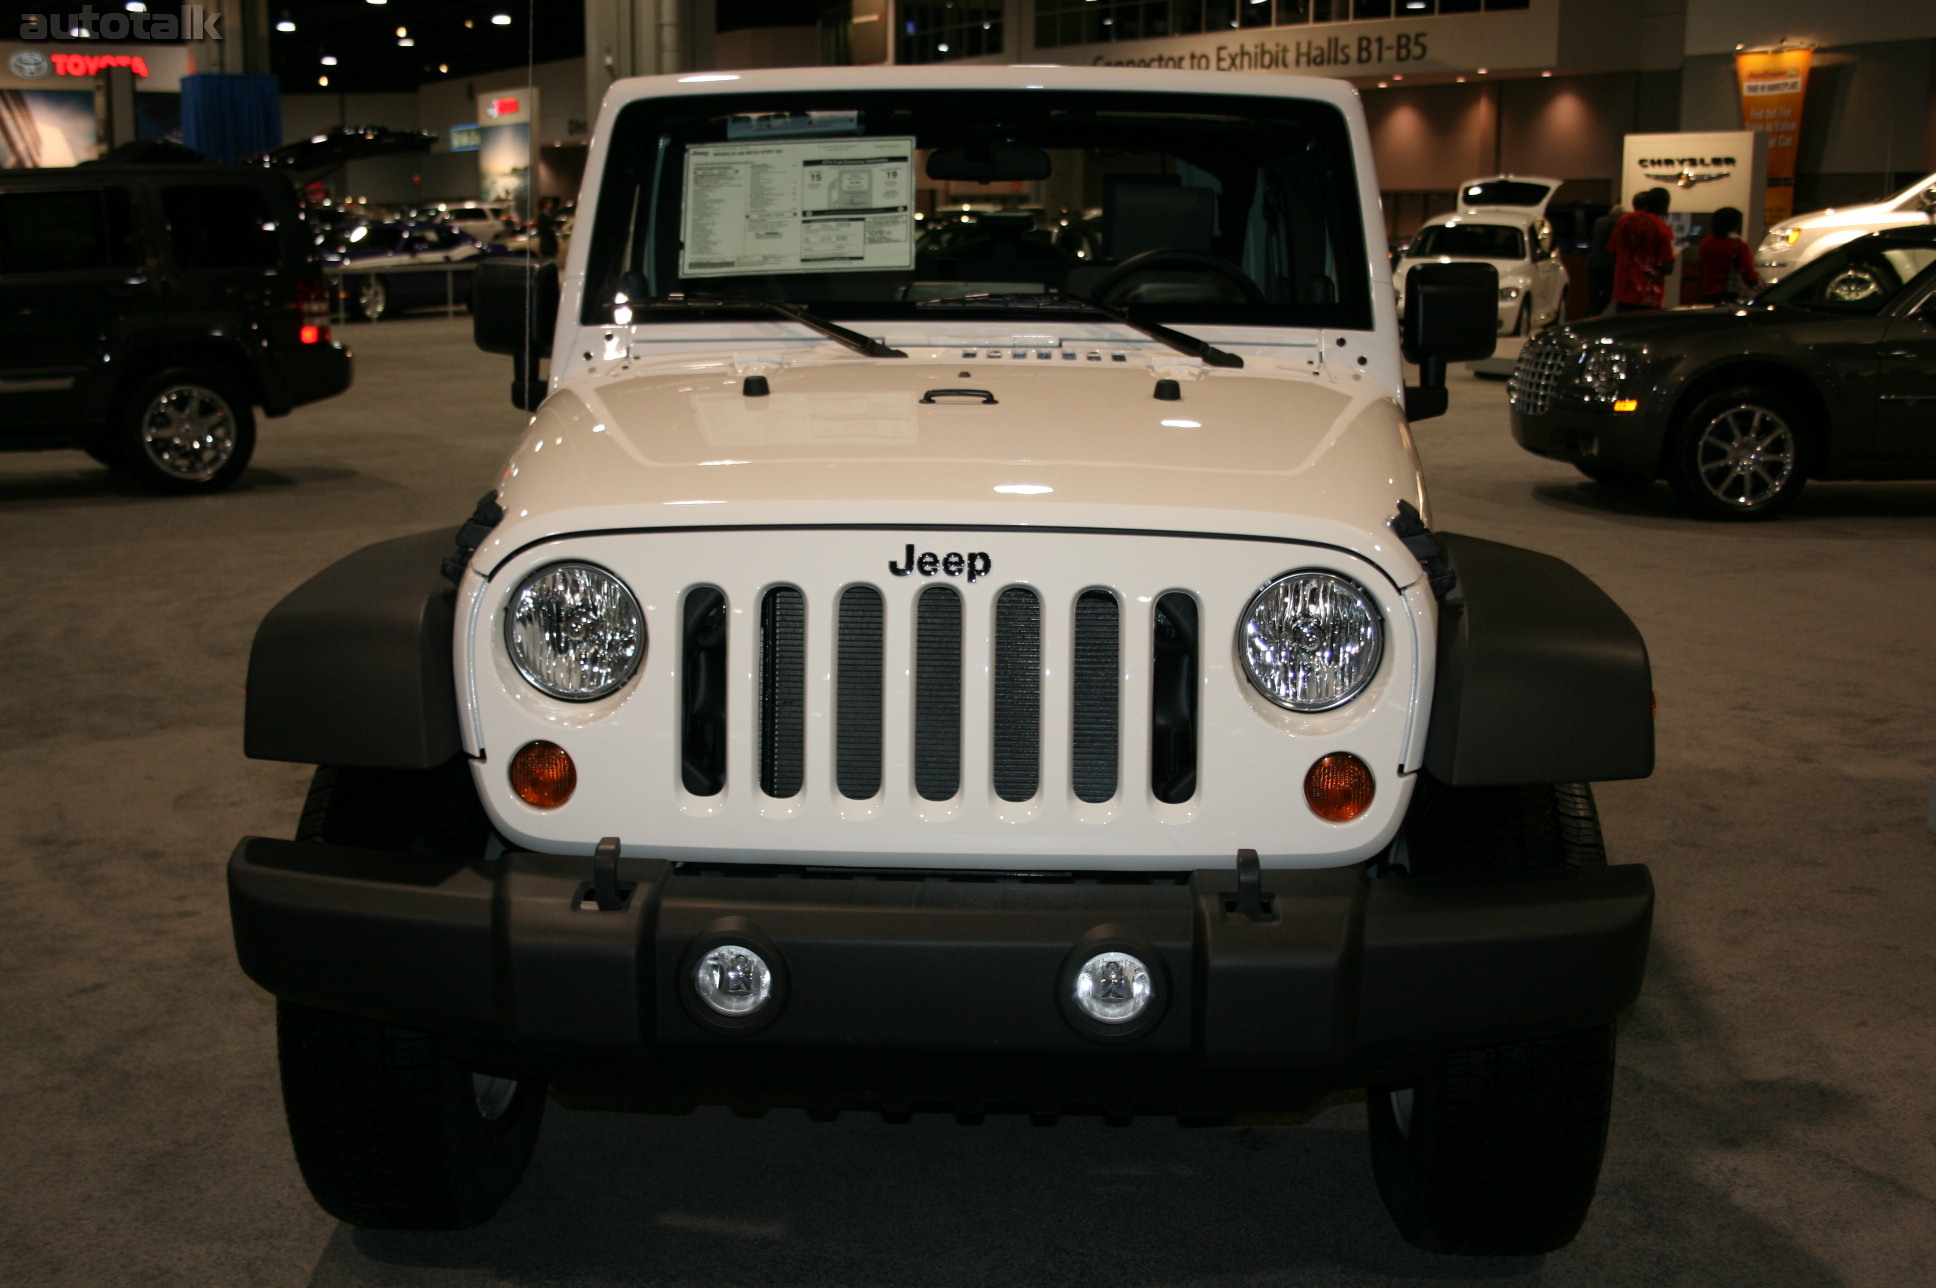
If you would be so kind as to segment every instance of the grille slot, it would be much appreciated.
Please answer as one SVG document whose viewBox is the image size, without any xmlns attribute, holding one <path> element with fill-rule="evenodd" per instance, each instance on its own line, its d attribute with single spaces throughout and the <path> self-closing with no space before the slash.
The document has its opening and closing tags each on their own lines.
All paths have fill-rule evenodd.
<svg viewBox="0 0 1936 1288">
<path fill-rule="evenodd" d="M 1558 335 L 1550 332 L 1535 337 L 1526 344 L 1508 382 L 1509 403 L 1513 410 L 1529 415 L 1543 415 L 1550 409 L 1558 389 L 1563 369 L 1571 354 Z"/>
<path fill-rule="evenodd" d="M 1108 801 L 1117 794 L 1119 767 L 1120 695 L 1120 607 L 1114 595 L 1101 589 L 1085 590 L 1076 601 L 1073 637 L 1073 720 L 1071 754 L 1072 789 L 1077 798 L 1090 804 Z"/>
<path fill-rule="evenodd" d="M 1151 790 L 1158 800 L 1173 804 L 1189 801 L 1196 793 L 1198 724 L 1198 612 L 1195 600 L 1187 594 L 1172 592 L 1159 597 L 1153 609 L 1151 745 Z"/>
<path fill-rule="evenodd" d="M 949 587 L 931 586 L 924 590 L 917 601 L 913 747 L 914 778 L 917 791 L 925 800 L 951 800 L 960 789 L 961 733 L 962 607 L 959 595 Z"/>
<path fill-rule="evenodd" d="M 1002 592 L 995 607 L 993 681 L 993 783 L 1002 800 L 1014 802 L 1030 800 L 1037 794 L 1040 782 L 1041 702 L 1041 604 L 1034 591 L 1014 586 Z"/>
<path fill-rule="evenodd" d="M 727 622 L 726 599 L 719 587 L 700 586 L 689 590 L 685 600 L 681 649 L 681 738 L 682 780 L 687 791 L 697 796 L 717 795 L 725 786 L 727 725 L 726 650 Z"/>
<path fill-rule="evenodd" d="M 871 799 L 880 792 L 882 777 L 882 721 L 884 629 L 883 598 L 878 590 L 870 586 L 851 586 L 842 593 L 839 603 L 836 687 L 836 781 L 841 794 L 852 799 Z"/>
<path fill-rule="evenodd" d="M 797 795 L 802 787 L 804 772 L 805 687 L 805 619 L 803 595 L 797 588 L 779 587 L 769 590 L 762 601 L 760 675 L 760 776 L 762 789 L 767 795 L 781 799 Z"/>
</svg>

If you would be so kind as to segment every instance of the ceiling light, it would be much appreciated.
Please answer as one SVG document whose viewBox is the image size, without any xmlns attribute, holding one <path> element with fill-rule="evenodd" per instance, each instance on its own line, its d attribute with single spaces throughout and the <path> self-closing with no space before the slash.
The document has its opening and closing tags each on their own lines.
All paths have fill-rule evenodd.
<svg viewBox="0 0 1936 1288">
<path fill-rule="evenodd" d="M 473 29 L 475 25 L 474 20 L 466 18 L 463 24 L 466 29 Z"/>
<path fill-rule="evenodd" d="M 1488 74 L 1488 69 L 1484 67 L 1475 68 L 1476 73 L 1480 75 Z"/>
<path fill-rule="evenodd" d="M 438 64 L 438 71 L 443 74 L 447 74 L 449 70 L 448 64 Z"/>
<path fill-rule="evenodd" d="M 493 25 L 502 26 L 507 26 L 512 24 L 512 18 L 509 14 L 503 13 L 492 14 L 490 21 Z"/>
<path fill-rule="evenodd" d="M 406 37 L 398 39 L 397 43 L 399 47 L 414 47 L 415 41 L 411 38 Z"/>
<path fill-rule="evenodd" d="M 1554 74 L 1554 72 L 1550 70 L 1544 70 L 1541 74 L 1542 78 L 1551 78 Z"/>
<path fill-rule="evenodd" d="M 329 84 L 329 78 L 326 74 L 318 77 L 318 85 L 326 88 Z"/>
<path fill-rule="evenodd" d="M 143 0 L 128 0 L 124 7 L 128 12 L 137 13 L 143 13 L 147 12 L 147 7 Z"/>
<path fill-rule="evenodd" d="M 338 62 L 337 56 L 324 54 L 319 61 L 322 66 L 336 66 Z"/>
<path fill-rule="evenodd" d="M 293 20 L 285 18 L 276 23 L 276 31 L 284 33 L 292 33 L 296 31 L 297 27 Z"/>
<path fill-rule="evenodd" d="M 400 38 L 407 37 L 409 33 L 407 27 L 400 26 L 395 29 L 396 36 Z"/>
</svg>

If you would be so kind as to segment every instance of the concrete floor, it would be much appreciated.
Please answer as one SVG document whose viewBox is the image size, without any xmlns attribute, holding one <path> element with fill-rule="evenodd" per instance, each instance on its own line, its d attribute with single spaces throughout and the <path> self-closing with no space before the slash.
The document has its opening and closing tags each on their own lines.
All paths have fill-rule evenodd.
<svg viewBox="0 0 1936 1288">
<path fill-rule="evenodd" d="M 1418 427 L 1440 525 L 1564 556 L 1598 580 L 1641 624 L 1657 664 L 1661 766 L 1653 779 L 1600 791 L 1610 850 L 1652 864 L 1661 899 L 1649 983 L 1622 1029 L 1619 1096 L 1601 1196 L 1579 1241 L 1546 1259 L 1465 1261 L 1412 1252 L 1391 1231 L 1370 1183 L 1362 1102 L 1341 1096 L 1303 1122 L 1191 1127 L 1147 1119 L 1124 1131 L 1075 1117 L 1048 1128 L 996 1115 L 974 1128 L 937 1115 L 894 1126 L 873 1115 L 596 1114 L 552 1107 L 530 1176 L 494 1224 L 456 1235 L 375 1235 L 343 1228 L 312 1206 L 295 1171 L 279 1115 L 269 1001 L 239 974 L 231 952 L 221 869 L 240 834 L 290 835 L 308 771 L 240 756 L 243 663 L 255 623 L 282 594 L 333 558 L 369 542 L 465 517 L 523 420 L 505 401 L 510 363 L 474 352 L 464 319 L 406 318 L 348 331 L 359 352 L 355 390 L 266 426 L 254 469 L 225 496 L 157 500 L 73 454 L 0 456 L 0 782 L 0 1283 L 23 1285 L 1351 1285 L 1480 1281 L 1541 1285 L 1936 1284 L 1936 935 L 1936 849 L 1926 823 L 1936 759 L 1936 485 L 1817 485 L 1776 525 L 1725 528 L 1682 518 L 1663 490 L 1609 495 L 1510 443 L 1501 384 L 1457 378 L 1452 414 Z"/>
</svg>

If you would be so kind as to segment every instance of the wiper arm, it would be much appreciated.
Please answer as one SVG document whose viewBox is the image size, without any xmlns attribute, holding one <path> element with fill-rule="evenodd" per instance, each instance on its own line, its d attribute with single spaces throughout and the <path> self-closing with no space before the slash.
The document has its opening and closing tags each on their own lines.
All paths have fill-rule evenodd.
<svg viewBox="0 0 1936 1288">
<path fill-rule="evenodd" d="M 700 293 L 686 292 L 647 298 L 634 303 L 645 306 L 750 306 L 764 309 L 799 323 L 865 356 L 880 358 L 906 358 L 906 353 L 794 305 L 743 293 Z"/>
<path fill-rule="evenodd" d="M 1067 309 L 1072 306 L 1097 313 L 1140 332 L 1184 354 L 1198 358 L 1211 367 L 1242 368 L 1245 363 L 1241 356 L 1218 348 L 1201 339 L 1159 324 L 1137 320 L 1124 310 L 1063 292 L 1044 292 L 1027 294 L 986 293 L 920 302 L 917 308 L 982 305 L 1025 308 Z"/>
</svg>

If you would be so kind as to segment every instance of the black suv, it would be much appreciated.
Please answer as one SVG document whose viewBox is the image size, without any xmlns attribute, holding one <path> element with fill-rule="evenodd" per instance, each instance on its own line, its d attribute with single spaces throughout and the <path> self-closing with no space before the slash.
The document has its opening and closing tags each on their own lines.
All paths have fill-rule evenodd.
<svg viewBox="0 0 1936 1288">
<path fill-rule="evenodd" d="M 224 488 L 245 470 L 255 443 L 254 407 L 273 417 L 348 388 L 352 356 L 329 336 L 327 286 L 288 179 L 268 170 L 212 165 L 89 165 L 68 169 L 0 171 L 0 449 L 77 448 L 165 493 L 200 493 Z"/>
</svg>

